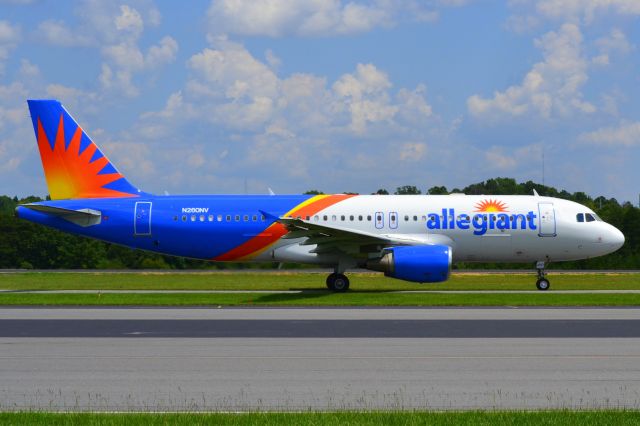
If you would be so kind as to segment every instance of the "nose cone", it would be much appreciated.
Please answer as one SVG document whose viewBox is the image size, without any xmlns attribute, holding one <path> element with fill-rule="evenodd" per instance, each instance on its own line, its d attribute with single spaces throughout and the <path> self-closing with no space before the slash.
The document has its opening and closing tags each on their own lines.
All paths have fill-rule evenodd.
<svg viewBox="0 0 640 426">
<path fill-rule="evenodd" d="M 612 225 L 607 239 L 613 251 L 617 250 L 622 247 L 625 241 L 625 237 L 623 233 L 619 230 Z"/>
</svg>

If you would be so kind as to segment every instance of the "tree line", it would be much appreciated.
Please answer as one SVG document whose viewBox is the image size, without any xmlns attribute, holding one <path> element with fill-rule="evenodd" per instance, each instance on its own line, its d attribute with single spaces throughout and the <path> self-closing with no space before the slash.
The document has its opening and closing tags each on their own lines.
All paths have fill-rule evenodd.
<svg viewBox="0 0 640 426">
<path fill-rule="evenodd" d="M 275 268 L 278 264 L 215 263 L 155 254 L 60 232 L 56 230 L 15 218 L 14 213 L 16 205 L 43 200 L 33 196 L 20 199 L 16 197 L 0 196 L 0 268 L 42 269 L 157 269 L 252 268 Z M 582 191 L 573 193 L 529 181 L 522 183 L 510 178 L 496 178 L 473 184 L 461 189 L 455 188 L 449 191 L 445 186 L 435 186 L 425 190 L 426 194 L 437 195 L 453 193 L 464 193 L 470 195 L 531 195 L 534 189 L 541 195 L 571 200 L 587 206 L 592 209 L 603 219 L 622 231 L 626 239 L 625 245 L 615 253 L 602 257 L 580 261 L 552 264 L 551 268 L 592 269 L 640 269 L 640 209 L 627 202 L 621 203 L 613 198 L 600 197 L 593 198 Z M 531 265 L 495 264 L 458 264 L 457 268 L 531 268 Z M 393 194 L 422 194 L 417 186 L 408 185 L 396 188 Z M 390 194 L 386 189 L 379 189 L 374 194 Z M 306 194 L 321 194 L 319 190 L 309 190 Z M 297 265 L 286 265 L 291 268 Z"/>
</svg>

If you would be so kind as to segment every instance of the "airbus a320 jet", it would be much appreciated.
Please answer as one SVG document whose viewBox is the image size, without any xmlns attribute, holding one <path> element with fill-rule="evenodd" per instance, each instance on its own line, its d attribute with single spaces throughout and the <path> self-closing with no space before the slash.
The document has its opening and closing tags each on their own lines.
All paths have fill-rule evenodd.
<svg viewBox="0 0 640 426">
<path fill-rule="evenodd" d="M 348 269 L 359 268 L 383 272 L 387 276 L 418 283 L 442 282 L 449 278 L 453 262 L 534 262 L 538 273 L 536 285 L 540 291 L 551 287 L 545 272 L 546 263 L 590 258 L 611 253 L 622 246 L 625 239 L 619 230 L 601 220 L 591 209 L 571 201 L 537 195 L 524 196 L 416 195 L 389 196 L 369 195 L 200 195 L 164 196 L 150 194 L 135 187 L 121 174 L 57 100 L 29 100 L 28 104 L 51 200 L 21 205 L 15 210 L 18 217 L 67 232 L 139 249 L 170 255 L 221 262 L 295 262 L 331 267 L 334 271 L 325 279 L 328 289 L 340 292 L 349 289 L 349 280 L 344 274 Z"/>
</svg>

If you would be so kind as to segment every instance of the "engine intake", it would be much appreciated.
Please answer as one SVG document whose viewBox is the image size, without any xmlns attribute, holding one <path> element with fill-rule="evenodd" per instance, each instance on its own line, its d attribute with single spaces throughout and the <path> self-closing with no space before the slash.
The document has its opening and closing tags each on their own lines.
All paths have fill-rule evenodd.
<svg viewBox="0 0 640 426">
<path fill-rule="evenodd" d="M 385 276 L 396 278 L 408 281 L 423 283 L 430 283 L 446 281 L 449 277 L 452 263 L 452 251 L 449 246 L 441 245 L 425 245 L 423 246 L 405 246 L 391 247 L 384 249 L 382 257 L 380 259 L 368 261 L 366 267 L 369 269 L 384 272 Z"/>
</svg>

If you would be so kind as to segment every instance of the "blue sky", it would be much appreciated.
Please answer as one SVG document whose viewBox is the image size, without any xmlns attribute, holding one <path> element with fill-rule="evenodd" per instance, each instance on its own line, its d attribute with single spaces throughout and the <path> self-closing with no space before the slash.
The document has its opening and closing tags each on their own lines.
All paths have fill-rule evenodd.
<svg viewBox="0 0 640 426">
<path fill-rule="evenodd" d="M 315 187 L 327 192 L 372 192 L 381 187 L 392 190 L 401 185 L 460 187 L 496 176 L 542 181 L 542 152 L 545 156 L 545 183 L 556 187 L 637 202 L 640 184 L 640 3 L 636 0 L 448 0 L 362 1 L 224 0 L 183 2 L 142 0 L 96 1 L 0 0 L 0 194 L 21 195 L 47 193 L 25 100 L 29 98 L 59 98 L 114 163 L 135 184 L 149 192 L 194 193 L 265 193 L 270 186 L 277 193 L 298 193 Z"/>
</svg>

